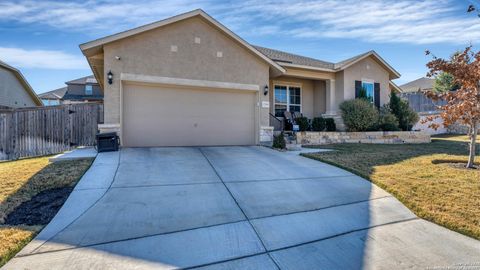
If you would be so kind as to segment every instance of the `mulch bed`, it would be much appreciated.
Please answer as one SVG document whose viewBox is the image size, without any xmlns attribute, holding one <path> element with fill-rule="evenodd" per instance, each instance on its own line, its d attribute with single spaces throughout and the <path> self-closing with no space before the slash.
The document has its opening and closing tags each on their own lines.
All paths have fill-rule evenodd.
<svg viewBox="0 0 480 270">
<path fill-rule="evenodd" d="M 5 221 L 5 225 L 47 225 L 64 203 L 73 189 L 72 187 L 64 187 L 62 188 L 56 188 L 43 191 L 36 195 L 30 200 L 21 204 L 12 211 L 7 217 Z"/>
</svg>

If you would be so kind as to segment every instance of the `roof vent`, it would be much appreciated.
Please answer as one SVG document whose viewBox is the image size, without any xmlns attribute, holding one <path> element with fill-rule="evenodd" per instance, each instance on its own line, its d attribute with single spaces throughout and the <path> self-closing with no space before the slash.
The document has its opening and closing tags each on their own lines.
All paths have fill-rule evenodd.
<svg viewBox="0 0 480 270">
<path fill-rule="evenodd" d="M 91 83 L 92 84 L 97 83 L 97 80 L 94 78 L 87 78 L 86 81 L 86 83 Z"/>
</svg>

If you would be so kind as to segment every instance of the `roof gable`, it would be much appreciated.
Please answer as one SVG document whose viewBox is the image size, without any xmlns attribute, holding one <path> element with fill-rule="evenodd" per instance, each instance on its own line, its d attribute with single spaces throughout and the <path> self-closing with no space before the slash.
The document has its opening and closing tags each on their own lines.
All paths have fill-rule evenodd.
<svg viewBox="0 0 480 270">
<path fill-rule="evenodd" d="M 390 80 L 399 78 L 401 76 L 399 72 L 397 71 L 392 67 L 381 57 L 376 52 L 372 50 L 372 51 L 367 52 L 353 57 L 335 64 L 335 69 L 341 71 L 339 70 L 344 70 L 353 65 L 369 57 L 371 57 L 375 59 L 381 66 L 389 72 L 390 76 Z"/>
<path fill-rule="evenodd" d="M 224 33 L 249 51 L 269 64 L 274 71 L 276 73 L 280 74 L 285 72 L 285 69 L 275 62 L 260 52 L 254 47 L 217 21 L 200 9 L 192 11 L 149 24 L 102 38 L 85 43 L 80 45 L 80 48 L 85 56 L 91 56 L 102 52 L 103 45 L 142 33 L 151 30 L 156 29 L 180 21 L 188 19 L 193 17 L 198 16 L 204 19 L 212 25 Z"/>
<path fill-rule="evenodd" d="M 13 72 L 14 74 L 23 86 L 24 88 L 31 97 L 36 105 L 38 106 L 42 106 L 43 104 L 28 82 L 23 75 L 19 70 L 9 65 L 4 62 L 0 61 L 0 67 L 3 67 Z"/>
</svg>

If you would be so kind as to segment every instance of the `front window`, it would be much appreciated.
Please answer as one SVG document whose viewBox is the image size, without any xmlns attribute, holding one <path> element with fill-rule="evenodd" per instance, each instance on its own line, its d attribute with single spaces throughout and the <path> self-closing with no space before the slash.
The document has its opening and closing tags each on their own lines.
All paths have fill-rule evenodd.
<svg viewBox="0 0 480 270">
<path fill-rule="evenodd" d="M 275 115 L 277 117 L 284 117 L 285 111 L 294 112 L 301 112 L 301 87 L 295 86 L 275 85 L 274 89 Z"/>
<path fill-rule="evenodd" d="M 365 91 L 367 99 L 371 102 L 373 103 L 374 101 L 374 83 L 370 82 L 362 82 L 362 89 Z"/>
<path fill-rule="evenodd" d="M 85 85 L 85 94 L 88 95 L 92 95 L 93 91 L 93 89 L 92 85 L 87 85 L 89 84 Z"/>
</svg>

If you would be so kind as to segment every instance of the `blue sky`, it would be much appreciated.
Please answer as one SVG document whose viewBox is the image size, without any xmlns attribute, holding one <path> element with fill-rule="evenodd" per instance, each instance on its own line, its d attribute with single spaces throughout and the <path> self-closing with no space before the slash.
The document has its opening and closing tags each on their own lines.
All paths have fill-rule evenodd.
<svg viewBox="0 0 480 270">
<path fill-rule="evenodd" d="M 480 39 L 480 19 L 475 13 L 465 13 L 469 4 L 480 4 L 480 1 L 456 0 L 381 0 L 365 1 L 343 0 L 305 0 L 287 1 L 279 0 L 237 1 L 137 0 L 37 1 L 33 0 L 0 0 L 0 60 L 19 68 L 35 90 L 40 93 L 64 86 L 65 81 L 92 74 L 78 47 L 79 44 L 101 37 L 198 8 L 201 8 L 246 40 L 253 44 L 273 48 L 333 62 L 342 60 L 369 50 L 375 50 L 403 75 L 397 81 L 398 85 L 425 75 L 426 71 L 425 64 L 430 58 L 424 55 L 426 48 L 439 57 L 447 57 L 453 52 L 472 44 L 476 50 Z"/>
</svg>

